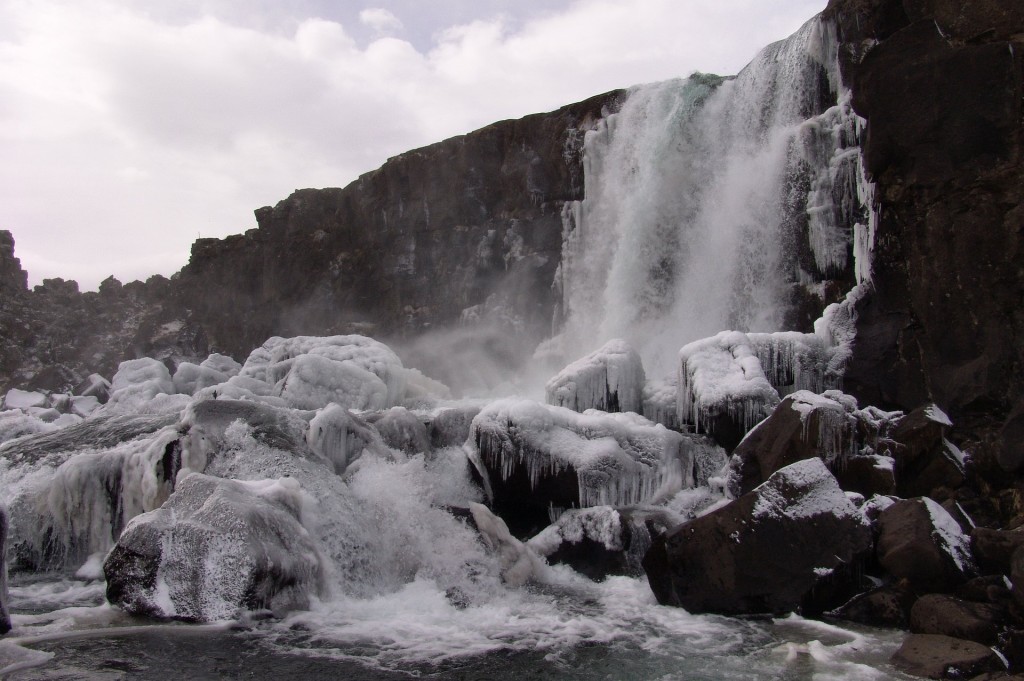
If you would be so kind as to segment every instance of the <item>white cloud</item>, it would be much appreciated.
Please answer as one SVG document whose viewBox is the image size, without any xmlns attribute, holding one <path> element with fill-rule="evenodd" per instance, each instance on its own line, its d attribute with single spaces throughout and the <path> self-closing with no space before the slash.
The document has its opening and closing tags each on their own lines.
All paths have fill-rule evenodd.
<svg viewBox="0 0 1024 681">
<path fill-rule="evenodd" d="M 197 236 L 223 236 L 253 227 L 252 209 L 284 199 L 295 187 L 342 186 L 395 154 L 503 119 L 551 109 L 616 87 L 684 75 L 696 69 L 724 73 L 736 72 L 763 44 L 785 36 L 826 4 L 823 0 L 580 0 L 566 9 L 521 23 L 488 17 L 439 32 L 431 50 L 417 50 L 410 42 L 383 35 L 360 45 L 340 22 L 298 17 L 289 31 L 209 16 L 173 20 L 146 10 L 145 0 L 79 0 L 75 2 L 0 0 L 0 228 L 14 231 L 18 253 L 33 282 L 52 276 L 76 277 L 88 289 L 111 273 L 125 280 L 155 272 L 170 274 L 186 263 L 190 245 Z M 363 11 L 360 20 L 376 29 L 397 30 L 397 17 L 376 9 Z"/>
<path fill-rule="evenodd" d="M 368 8 L 363 10 L 359 14 L 359 18 L 360 22 L 379 34 L 388 34 L 402 30 L 403 26 L 402 22 L 389 10 L 382 8 Z"/>
</svg>

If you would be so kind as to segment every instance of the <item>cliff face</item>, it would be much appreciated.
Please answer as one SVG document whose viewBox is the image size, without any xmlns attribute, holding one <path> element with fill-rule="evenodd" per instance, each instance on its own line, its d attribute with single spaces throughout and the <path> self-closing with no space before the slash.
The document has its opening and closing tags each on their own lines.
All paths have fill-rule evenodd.
<svg viewBox="0 0 1024 681">
<path fill-rule="evenodd" d="M 1024 463 L 1024 308 L 1024 253 L 1022 247 L 1024 182 L 1022 112 L 1024 92 L 1024 4 L 997 0 L 904 0 L 833 0 L 826 13 L 838 21 L 844 81 L 853 89 L 855 110 L 868 121 L 864 155 L 867 171 L 875 182 L 879 215 L 873 261 L 873 290 L 858 309 L 856 352 L 846 374 L 846 387 L 868 403 L 909 408 L 930 398 L 949 410 L 957 425 L 979 441 L 976 451 L 997 455 L 1004 467 L 1016 470 Z"/>
<path fill-rule="evenodd" d="M 583 182 L 581 157 L 583 133 L 617 103 L 622 93 L 612 92 L 545 114 L 497 123 L 472 133 L 400 155 L 343 189 L 300 190 L 275 206 L 256 210 L 259 228 L 224 240 L 198 240 L 175 288 L 205 331 L 211 347 L 237 355 L 246 353 L 271 335 L 326 334 L 358 331 L 382 337 L 405 337 L 467 317 L 497 315 L 517 332 L 538 337 L 550 332 L 555 299 L 549 288 L 560 257 L 563 203 L 582 198 Z"/>
<path fill-rule="evenodd" d="M 242 358 L 271 335 L 363 333 L 396 340 L 464 319 L 498 329 L 498 333 L 537 340 L 550 333 L 556 298 L 551 286 L 561 251 L 563 204 L 583 198 L 582 146 L 584 133 L 604 115 L 616 109 L 624 93 L 616 90 L 552 112 L 503 122 L 396 157 L 342 189 L 302 189 L 276 205 L 255 211 L 259 228 L 223 239 L 201 239 L 194 243 L 190 262 L 170 280 L 160 277 L 124 286 L 110 278 L 98 293 L 79 293 L 75 283 L 52 279 L 29 291 L 8 232 L 0 242 L 0 388 L 29 387 L 64 390 L 94 371 L 110 376 L 121 360 L 152 355 L 168 362 L 205 357 L 212 350 Z"/>
</svg>

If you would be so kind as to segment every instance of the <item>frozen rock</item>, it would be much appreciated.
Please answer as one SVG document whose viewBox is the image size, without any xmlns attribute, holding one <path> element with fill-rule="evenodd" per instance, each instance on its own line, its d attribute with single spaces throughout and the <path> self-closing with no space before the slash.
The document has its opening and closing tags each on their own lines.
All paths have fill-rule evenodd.
<svg viewBox="0 0 1024 681">
<path fill-rule="evenodd" d="M 892 493 L 891 481 L 887 486 L 884 471 L 879 471 L 876 479 L 870 475 L 875 464 L 886 469 L 886 460 L 856 462 L 849 478 L 866 477 L 865 483 L 878 483 L 877 489 L 869 484 L 852 487 L 844 483 L 848 472 L 848 462 L 862 451 L 873 452 L 902 414 L 898 412 L 889 413 L 871 409 L 861 410 L 853 397 L 834 390 L 827 391 L 821 395 L 802 390 L 787 396 L 768 418 L 755 426 L 737 446 L 730 461 L 729 480 L 731 493 L 736 496 L 746 493 L 758 486 L 775 471 L 797 461 L 814 457 L 822 459 L 839 479 L 844 488 L 869 496 L 878 493 Z M 888 469 L 888 480 L 892 480 L 892 465 Z"/>
<path fill-rule="evenodd" d="M 787 612 L 797 608 L 820 581 L 837 569 L 853 561 L 872 544 L 870 528 L 818 457 L 794 463 L 774 473 L 763 485 L 731 503 L 684 524 L 656 539 L 642 562 L 659 603 L 680 606 L 691 612 L 716 612 L 726 614 Z"/>
<path fill-rule="evenodd" d="M 100 400 L 95 396 L 73 396 L 71 399 L 71 411 L 76 414 L 84 418 L 89 416 L 99 408 L 100 404 Z"/>
<path fill-rule="evenodd" d="M 335 473 L 339 475 L 345 474 L 349 466 L 359 459 L 366 449 L 388 460 L 391 455 L 379 432 L 370 424 L 352 412 L 336 404 L 332 404 L 318 411 L 309 424 L 307 439 L 310 449 L 330 463 Z"/>
<path fill-rule="evenodd" d="M 321 593 L 323 572 L 317 547 L 302 524 L 303 493 L 297 481 L 288 478 L 242 482 L 193 473 L 180 482 L 176 491 L 160 509 L 133 518 L 104 562 L 108 600 L 133 614 L 206 622 L 234 618 L 242 611 L 271 610 L 278 614 L 307 607 L 311 596 Z"/>
<path fill-rule="evenodd" d="M 520 399 L 504 399 L 486 406 L 473 421 L 467 445 L 489 485 L 493 506 L 517 536 L 531 536 L 551 522 L 549 510 L 602 505 L 623 506 L 667 498 L 684 486 L 693 486 L 693 440 L 633 413 L 610 414 L 591 410 L 583 414 L 568 409 Z"/>
<path fill-rule="evenodd" d="M 28 414 L 46 423 L 53 423 L 59 419 L 62 415 L 58 410 L 47 407 L 31 407 L 23 410 Z"/>
<path fill-rule="evenodd" d="M 782 395 L 801 390 L 807 390 L 816 393 L 838 386 L 838 378 L 827 371 L 829 353 L 822 339 L 818 335 L 795 332 L 777 332 L 773 333 L 746 333 L 748 344 L 758 359 L 769 383 Z"/>
<path fill-rule="evenodd" d="M 643 415 L 650 420 L 674 430 L 680 430 L 678 402 L 679 390 L 679 384 L 678 373 L 674 373 L 662 379 L 648 379 L 644 386 L 643 397 Z"/>
<path fill-rule="evenodd" d="M 229 378 L 238 374 L 242 370 L 242 365 L 229 356 L 217 353 L 213 353 L 200 363 L 200 367 L 212 370 L 224 375 Z"/>
<path fill-rule="evenodd" d="M 0 503 L 0 637 L 12 629 L 8 604 L 9 599 L 7 569 L 7 545 L 8 523 L 7 513 L 4 506 Z"/>
<path fill-rule="evenodd" d="M 0 458 L 8 465 L 4 480 L 11 535 L 9 554 L 17 569 L 38 570 L 77 568 L 91 556 L 109 551 L 124 525 L 135 515 L 159 507 L 171 492 L 177 468 L 179 434 L 172 420 L 166 417 L 109 416 L 94 418 L 62 429 L 17 440 L 0 447 Z"/>
<path fill-rule="evenodd" d="M 431 445 L 426 426 L 421 418 L 404 407 L 394 407 L 383 412 L 365 415 L 365 420 L 376 429 L 387 446 L 411 455 L 430 452 Z"/>
<path fill-rule="evenodd" d="M 110 402 L 118 411 L 138 411 L 160 394 L 170 395 L 175 393 L 174 385 L 167 367 L 159 361 L 149 357 L 122 362 L 112 380 L 110 390 Z"/>
<path fill-rule="evenodd" d="M 199 390 L 226 382 L 230 376 L 209 366 L 198 365 L 188 362 L 183 362 L 177 367 L 172 380 L 176 391 L 182 394 L 193 395 Z"/>
<path fill-rule="evenodd" d="M 74 392 L 75 396 L 88 397 L 95 397 L 99 403 L 104 404 L 108 401 L 111 388 L 111 383 L 100 374 L 94 373 L 88 376 L 82 383 L 78 385 Z"/>
<path fill-rule="evenodd" d="M 351 335 L 324 337 L 302 336 L 291 338 L 273 337 L 251 353 L 239 374 L 275 385 L 280 394 L 293 408 L 316 409 L 333 402 L 352 409 L 384 409 L 398 404 L 405 397 L 407 374 L 396 354 L 384 344 L 364 336 Z"/>
<path fill-rule="evenodd" d="M 643 394 L 645 383 L 645 374 L 639 354 L 625 340 L 613 339 L 599 349 L 568 365 L 546 384 L 546 403 L 564 407 L 580 412 L 591 408 L 609 412 L 643 412 Z"/>
<path fill-rule="evenodd" d="M 640 562 L 652 542 L 642 514 L 635 515 L 605 505 L 583 509 L 570 509 L 561 514 L 558 520 L 528 541 L 527 545 L 551 564 L 566 564 L 582 574 L 596 581 L 600 581 L 611 575 L 639 576 L 644 573 Z"/>
<path fill-rule="evenodd" d="M 879 531 L 876 552 L 879 563 L 894 577 L 907 580 L 913 587 L 922 591 L 947 591 L 964 582 L 976 573 L 968 538 L 947 511 L 927 497 L 897 501 L 881 512 L 878 522 Z"/>
<path fill-rule="evenodd" d="M 754 425 L 769 415 L 779 401 L 779 394 L 767 379 L 757 355 L 753 351 L 746 335 L 740 332 L 724 331 L 713 337 L 695 341 L 683 347 L 679 352 L 680 365 L 678 403 L 679 421 L 684 424 L 691 424 L 699 431 L 708 433 L 728 449 L 732 449 Z"/>
<path fill-rule="evenodd" d="M 11 389 L 6 394 L 3 401 L 3 409 L 17 409 L 26 410 L 30 408 L 41 408 L 46 406 L 47 402 L 47 397 L 44 393 L 33 391 L 26 391 L 18 389 Z"/>
<path fill-rule="evenodd" d="M 233 400 L 247 400 L 278 407 L 289 407 L 288 402 L 279 396 L 275 386 L 251 377 L 237 375 L 229 378 L 226 382 L 197 390 L 195 397 L 196 401 L 212 399 Z"/>
<path fill-rule="evenodd" d="M 542 563 L 530 548 L 511 534 L 505 522 L 499 517 L 493 514 L 487 507 L 477 503 L 470 503 L 469 508 L 475 525 L 489 549 L 497 555 L 500 565 L 502 581 L 511 586 L 521 586 L 534 577 L 540 571 Z"/>
<path fill-rule="evenodd" d="M 456 406 L 437 408 L 431 412 L 428 425 L 429 436 L 432 447 L 436 449 L 463 445 L 469 436 L 473 419 L 481 412 L 481 406 L 476 404 L 461 404 Z"/>
</svg>

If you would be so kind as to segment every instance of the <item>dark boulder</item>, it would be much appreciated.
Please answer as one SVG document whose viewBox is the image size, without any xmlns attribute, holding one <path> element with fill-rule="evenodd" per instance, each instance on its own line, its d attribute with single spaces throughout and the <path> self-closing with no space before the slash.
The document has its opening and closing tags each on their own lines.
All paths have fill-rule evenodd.
<svg viewBox="0 0 1024 681">
<path fill-rule="evenodd" d="M 973 641 L 991 646 L 996 644 L 998 634 L 1005 618 L 1005 613 L 1000 609 L 990 604 L 976 603 L 941 594 L 927 594 L 918 599 L 912 607 L 910 618 L 910 628 L 912 632 L 924 634 L 939 634 Z"/>
<path fill-rule="evenodd" d="M 1003 666 L 996 653 L 989 647 L 978 643 L 942 635 L 928 634 L 909 634 L 891 660 L 894 666 L 903 671 L 913 675 L 937 679 L 955 679 L 970 678 L 976 675 L 990 671 L 1001 670 Z"/>
<path fill-rule="evenodd" d="M 876 549 L 877 561 L 896 579 L 904 579 L 921 592 L 941 592 L 950 591 L 974 575 L 976 571 L 970 551 L 968 539 L 953 518 L 938 504 L 927 498 L 899 500 L 881 512 L 878 522 L 879 534 Z"/>
<path fill-rule="evenodd" d="M 859 623 L 871 626 L 901 628 L 906 629 L 909 625 L 911 609 L 915 600 L 915 595 L 908 589 L 895 584 L 880 587 L 856 596 L 846 603 L 828 613 L 830 617 Z"/>
<path fill-rule="evenodd" d="M 133 518 L 104 562 L 108 601 L 131 613 L 192 621 L 212 621 L 236 617 L 240 611 L 268 609 L 279 613 L 308 606 L 309 597 L 321 592 L 322 568 L 316 546 L 299 520 L 302 494 L 299 484 L 290 478 L 245 482 L 217 478 L 195 473 L 188 475 L 160 509 Z"/>
<path fill-rule="evenodd" d="M 652 589 L 660 603 L 679 606 L 693 612 L 716 612 L 726 614 L 759 613 L 780 613 L 793 610 L 821 580 L 854 560 L 871 545 L 871 532 L 861 514 L 848 499 L 820 459 L 814 458 L 792 464 L 774 473 L 762 486 L 721 508 L 682 525 L 654 541 L 643 562 Z"/>
<path fill-rule="evenodd" d="M 1011 558 L 1016 550 L 1024 544 L 1024 528 L 1018 528 L 1014 530 L 1004 530 L 976 527 L 971 530 L 971 547 L 977 563 L 984 574 L 992 574 L 1009 575 L 1011 570 Z"/>
</svg>

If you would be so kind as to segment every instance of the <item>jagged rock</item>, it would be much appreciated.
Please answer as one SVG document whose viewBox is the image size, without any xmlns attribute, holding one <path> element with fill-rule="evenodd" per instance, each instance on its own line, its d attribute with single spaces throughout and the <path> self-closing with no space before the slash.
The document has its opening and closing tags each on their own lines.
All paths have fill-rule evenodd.
<svg viewBox="0 0 1024 681">
<path fill-rule="evenodd" d="M 643 413 L 643 393 L 646 379 L 640 356 L 629 344 L 619 338 L 608 342 L 599 349 L 568 365 L 548 381 L 545 390 L 547 404 L 566 407 L 578 412 L 594 409 L 610 412 L 628 412 Z"/>
<path fill-rule="evenodd" d="M 897 585 L 879 587 L 856 596 L 841 606 L 828 613 L 828 616 L 872 626 L 890 627 L 906 629 L 909 625 L 911 609 L 916 599 L 912 591 Z"/>
<path fill-rule="evenodd" d="M 644 515 L 627 512 L 605 506 L 583 509 L 571 509 L 562 513 L 558 520 L 528 541 L 527 545 L 551 564 L 566 564 L 592 580 L 601 581 L 611 575 L 639 576 L 643 574 L 641 561 L 650 545 L 650 535 L 647 529 Z"/>
<path fill-rule="evenodd" d="M 979 566 L 985 574 L 1010 574 L 1011 558 L 1016 549 L 1024 544 L 1024 528 L 1018 528 L 1014 530 L 1000 530 L 981 527 L 977 527 L 971 530 L 971 545 L 973 554 Z"/>
<path fill-rule="evenodd" d="M 842 565 L 852 561 L 871 545 L 871 531 L 857 509 L 853 506 L 820 459 L 812 458 L 789 465 L 773 474 L 762 486 L 721 508 L 689 522 L 656 539 L 642 562 L 659 603 L 681 606 L 691 612 L 716 612 L 726 614 L 786 612 L 795 609 L 820 580 Z"/>
<path fill-rule="evenodd" d="M 309 597 L 321 593 L 322 568 L 317 548 L 301 523 L 302 492 L 297 482 L 289 478 L 245 482 L 215 478 L 193 472 L 182 481 L 163 507 L 132 519 L 103 563 L 108 600 L 131 613 L 193 621 L 212 621 L 236 617 L 240 610 L 271 609 L 277 614 L 308 606 Z"/>
<path fill-rule="evenodd" d="M 947 415 L 934 404 L 928 404 L 911 412 L 898 421 L 890 436 L 895 446 L 893 451 L 896 462 L 897 494 L 905 498 L 920 496 L 935 496 L 933 491 L 939 488 L 955 489 L 963 483 L 965 479 L 963 453 L 945 437 L 952 424 Z"/>
<path fill-rule="evenodd" d="M 100 404 L 104 404 L 108 401 L 111 388 L 111 383 L 97 373 L 91 374 L 74 389 L 74 395 L 84 397 L 94 397 Z"/>
<path fill-rule="evenodd" d="M 6 509 L 0 504 L 0 637 L 10 631 L 11 623 L 8 604 L 9 598 L 7 578 L 7 547 L 8 519 Z"/>
<path fill-rule="evenodd" d="M 891 662 L 899 669 L 910 674 L 934 679 L 959 678 L 970 678 L 981 673 L 1002 669 L 1002 664 L 995 652 L 987 646 L 975 642 L 934 634 L 911 634 L 906 637 L 901 646 L 893 656 Z"/>
<path fill-rule="evenodd" d="M 913 605 L 910 616 L 910 628 L 912 632 L 924 634 L 937 634 L 974 641 L 986 645 L 994 645 L 1005 615 L 1001 610 L 991 605 L 966 601 L 950 596 L 939 594 L 927 594 L 918 599 Z"/>
<path fill-rule="evenodd" d="M 623 506 L 665 498 L 693 482 L 694 452 L 707 446 L 704 441 L 672 431 L 632 413 L 611 414 L 594 411 L 581 414 L 565 408 L 541 404 L 530 400 L 508 399 L 492 402 L 474 418 L 468 441 L 482 476 L 486 479 L 493 507 L 516 536 L 531 537 L 550 523 L 550 510 L 606 505 Z"/>
<path fill-rule="evenodd" d="M 913 587 L 922 591 L 950 591 L 974 575 L 976 571 L 970 551 L 968 539 L 954 519 L 938 504 L 927 498 L 897 501 L 881 512 L 878 522 L 879 535 L 876 547 L 876 555 L 881 565 L 894 577 L 907 580 Z"/>
<path fill-rule="evenodd" d="M 417 415 L 402 407 L 394 407 L 384 412 L 366 415 L 366 421 L 376 429 L 387 446 L 410 454 L 426 453 L 431 451 L 431 444 L 425 424 Z"/>
</svg>

